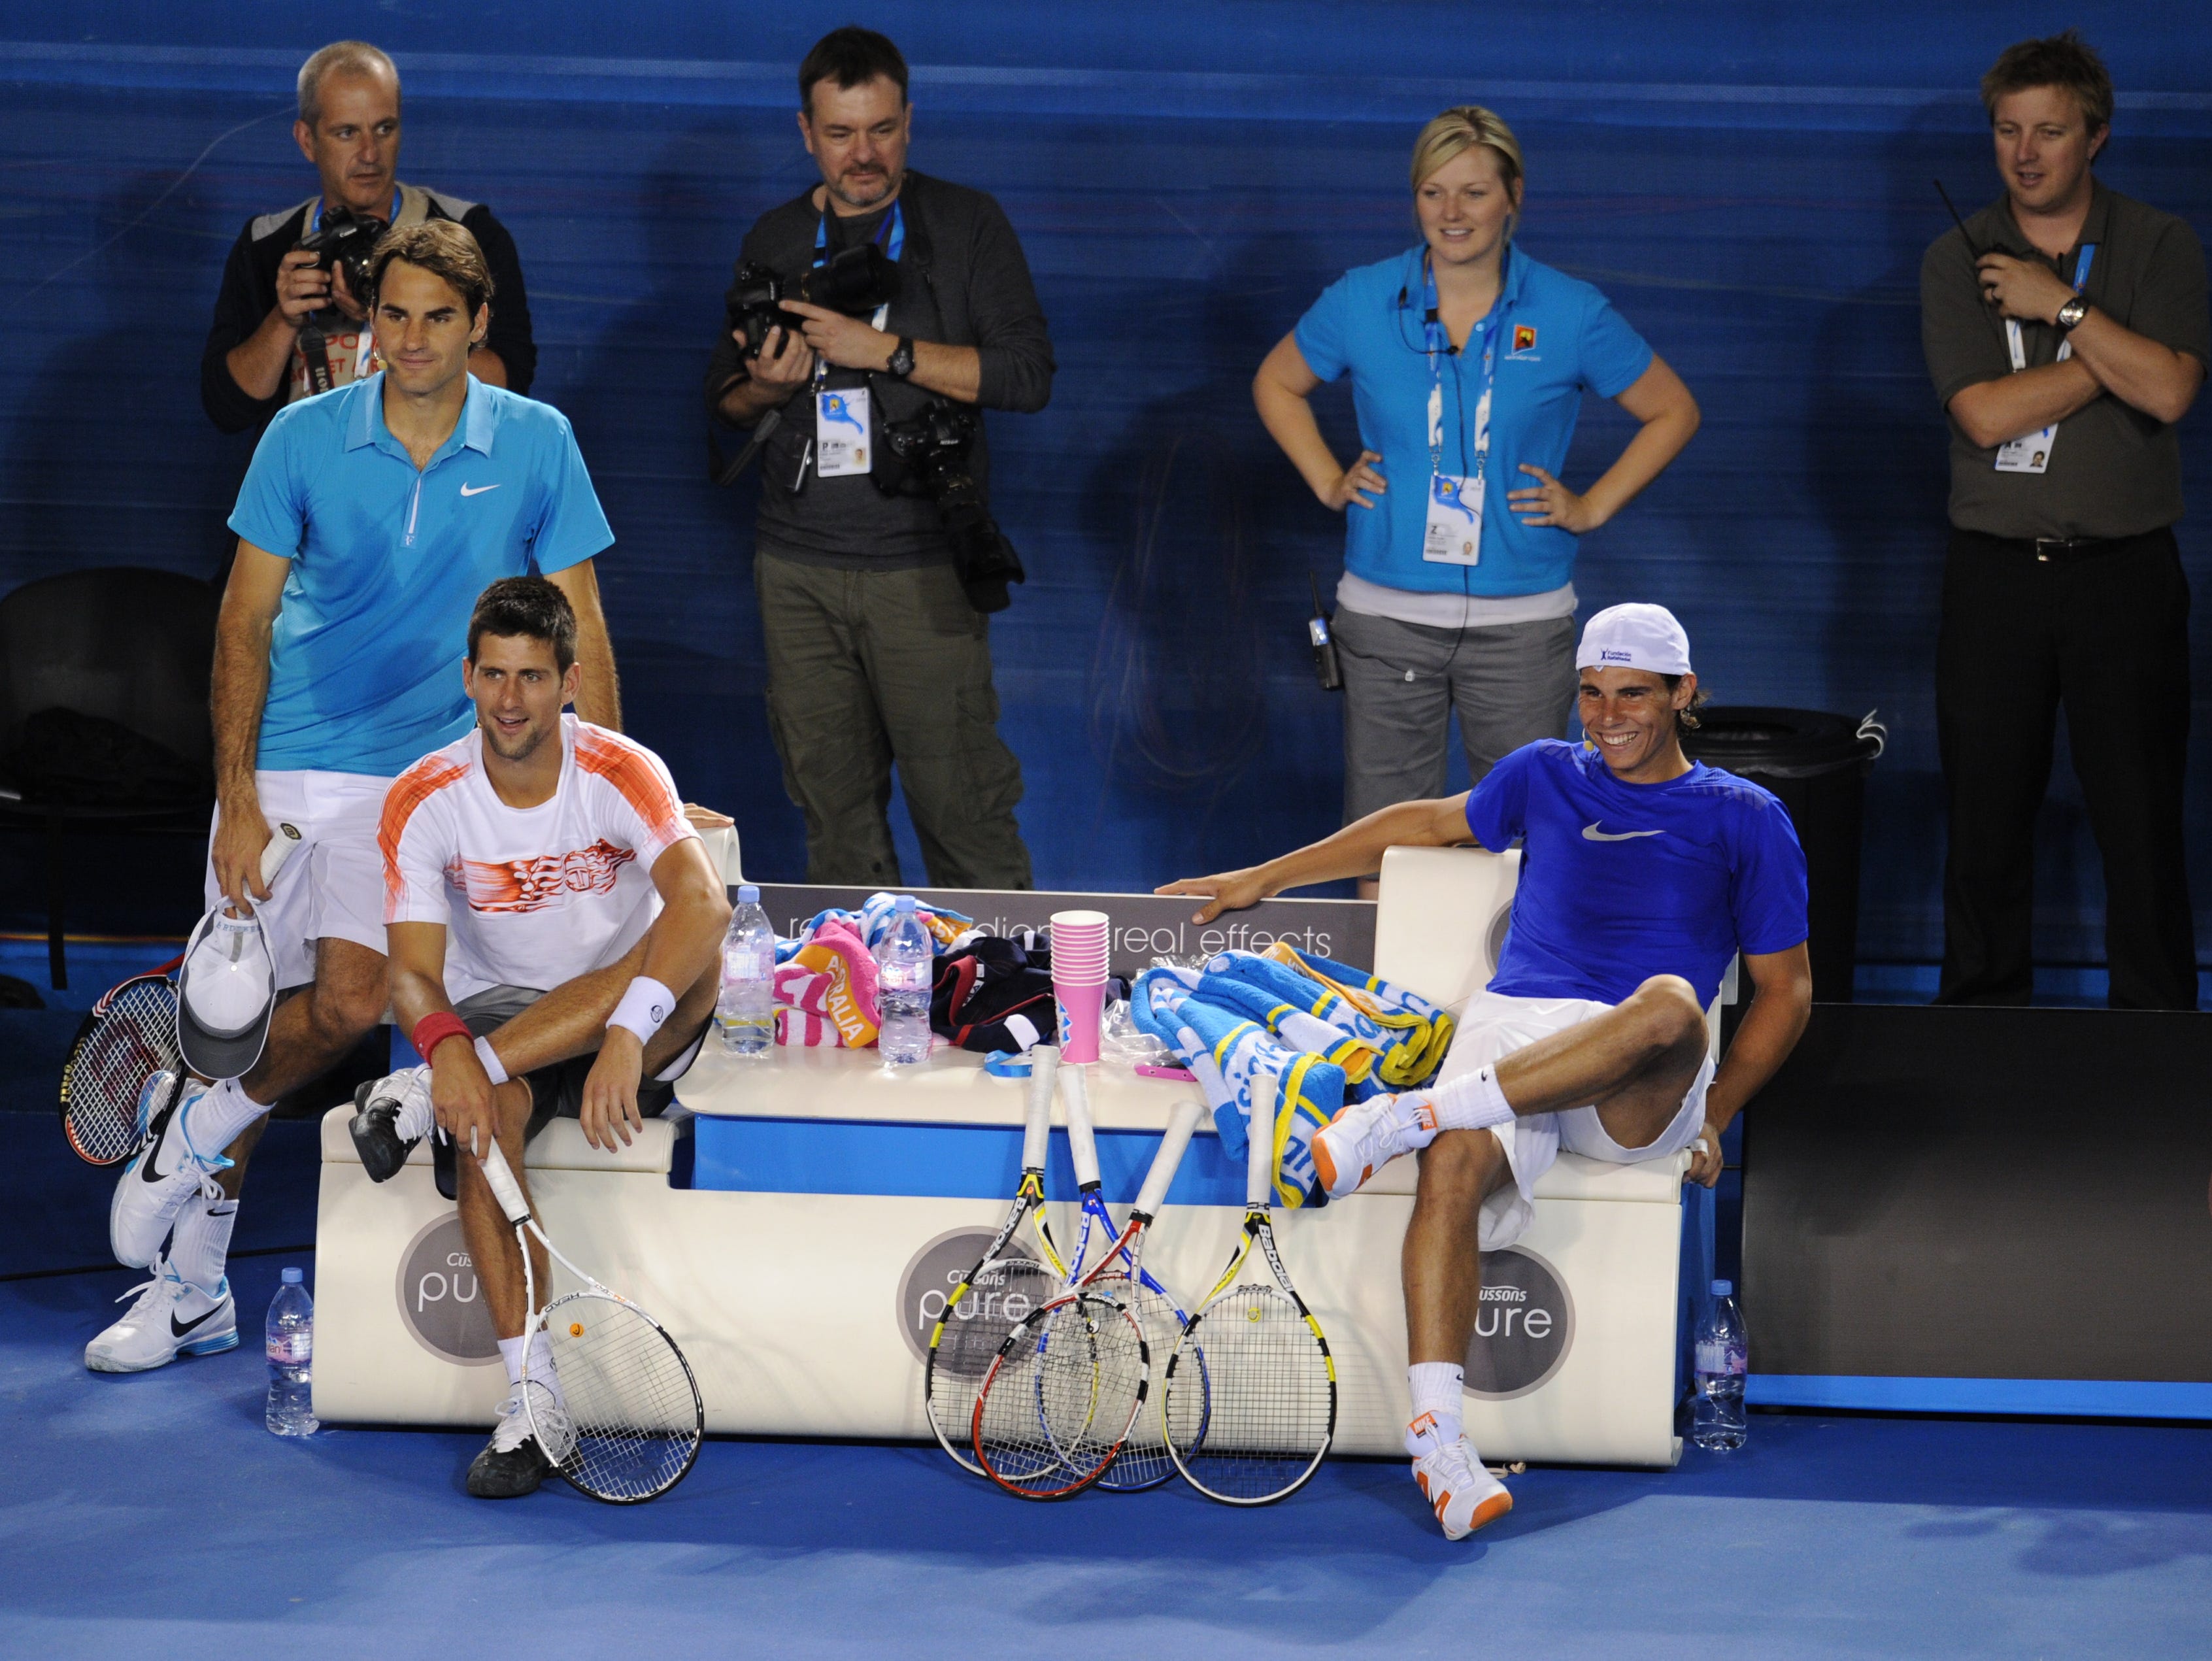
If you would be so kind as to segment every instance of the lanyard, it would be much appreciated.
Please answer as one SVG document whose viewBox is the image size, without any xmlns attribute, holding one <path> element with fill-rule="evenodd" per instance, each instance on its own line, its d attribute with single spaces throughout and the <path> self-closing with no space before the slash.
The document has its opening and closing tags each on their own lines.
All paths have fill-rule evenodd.
<svg viewBox="0 0 2212 1661">
<path fill-rule="evenodd" d="M 895 201 L 891 216 L 879 228 L 873 240 L 883 247 L 888 259 L 895 264 L 901 258 L 906 237 L 902 204 Z M 827 204 L 817 222 L 813 269 L 819 270 L 828 263 Z M 881 332 L 887 320 L 889 302 L 877 307 L 871 320 L 872 326 Z M 818 390 L 825 381 L 828 368 L 827 361 L 817 356 L 814 384 Z"/>
<path fill-rule="evenodd" d="M 2007 318 L 2005 321 L 2007 344 L 2013 369 L 2016 372 L 2027 368 L 2023 333 L 2018 319 Z M 2097 246 L 2085 243 L 2079 252 L 2073 283 L 2076 295 L 2083 290 Z M 2065 362 L 2071 355 L 2071 337 L 2061 341 L 2053 362 Z"/>
<path fill-rule="evenodd" d="M 1428 436 L 1432 478 L 1442 476 L 1443 429 L 1442 360 L 1449 350 L 1449 338 L 1439 319 L 1439 300 L 1431 255 L 1423 253 L 1425 319 L 1423 338 L 1431 371 L 1431 387 L 1428 402 Z M 1490 424 L 1497 344 L 1504 330 L 1504 267 L 1501 265 L 1500 294 L 1488 317 L 1475 325 L 1475 332 L 1483 337 L 1482 379 L 1475 411 L 1473 476 L 1480 478 L 1485 473 L 1490 435 Z"/>
<path fill-rule="evenodd" d="M 403 189 L 396 185 L 388 222 L 396 222 L 401 213 L 403 200 Z M 310 228 L 311 234 L 321 228 L 325 210 L 325 204 L 319 198 Z"/>
</svg>

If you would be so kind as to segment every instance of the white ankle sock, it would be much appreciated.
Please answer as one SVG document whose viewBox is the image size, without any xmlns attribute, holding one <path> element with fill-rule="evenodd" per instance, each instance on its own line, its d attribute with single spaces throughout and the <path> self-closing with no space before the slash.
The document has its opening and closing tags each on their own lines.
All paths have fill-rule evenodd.
<svg viewBox="0 0 2212 1661">
<path fill-rule="evenodd" d="M 519 1386 L 522 1379 L 525 1349 L 528 1341 L 525 1336 L 497 1339 L 498 1348 L 511 1387 Z"/>
<path fill-rule="evenodd" d="M 1431 1090 L 1431 1098 L 1439 1130 L 1480 1129 L 1511 1123 L 1516 1116 L 1496 1080 L 1494 1066 L 1486 1065 Z"/>
<path fill-rule="evenodd" d="M 511 1388 L 519 1388 L 523 1378 L 525 1357 L 527 1353 L 530 1376 L 533 1381 L 548 1386 L 557 1403 L 566 1406 L 547 1336 L 543 1330 L 534 1330 L 526 1336 L 496 1341 Z"/>
<path fill-rule="evenodd" d="M 189 1105 L 185 1130 L 195 1152 L 207 1159 L 221 1153 L 244 1130 L 269 1112 L 269 1107 L 249 1099 L 235 1079 L 218 1082 Z"/>
<path fill-rule="evenodd" d="M 224 1275 L 228 1251 L 237 1215 L 238 1202 L 227 1198 L 210 1202 L 195 1196 L 186 1205 L 176 1225 L 169 1255 L 170 1265 L 182 1280 L 195 1286 L 211 1298 L 218 1297 Z"/>
<path fill-rule="evenodd" d="M 1439 1451 L 1460 1439 L 1463 1425 L 1463 1366 L 1453 1363 L 1431 1362 L 1413 1364 L 1407 1368 L 1412 1399 L 1412 1417 L 1405 1433 L 1407 1452 L 1416 1457 Z"/>
</svg>

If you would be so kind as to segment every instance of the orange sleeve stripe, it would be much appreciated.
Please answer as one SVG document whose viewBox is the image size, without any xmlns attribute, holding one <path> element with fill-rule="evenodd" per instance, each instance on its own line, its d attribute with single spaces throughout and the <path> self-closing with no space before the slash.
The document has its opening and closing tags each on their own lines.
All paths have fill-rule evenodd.
<svg viewBox="0 0 2212 1661">
<path fill-rule="evenodd" d="M 680 805 L 658 770 L 649 752 L 616 734 L 579 727 L 576 744 L 577 763 L 583 770 L 609 780 L 652 832 L 660 836 L 679 833 L 685 823 Z"/>
<path fill-rule="evenodd" d="M 388 914 L 404 900 L 404 886 L 398 864 L 398 849 L 405 829 L 414 812 L 434 794 L 466 776 L 465 765 L 434 755 L 416 763 L 400 776 L 387 792 L 380 817 L 378 843 L 382 857 Z"/>
</svg>

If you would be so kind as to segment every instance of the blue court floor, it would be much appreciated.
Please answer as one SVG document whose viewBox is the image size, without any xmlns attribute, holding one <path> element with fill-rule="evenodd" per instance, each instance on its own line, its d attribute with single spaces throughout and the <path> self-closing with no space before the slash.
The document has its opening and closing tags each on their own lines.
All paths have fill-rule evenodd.
<svg viewBox="0 0 2212 1661">
<path fill-rule="evenodd" d="M 1516 1480 L 1516 1512 L 1467 1544 L 1442 1541 L 1400 1464 L 1336 1461 L 1291 1502 L 1255 1513 L 1216 1507 L 1180 1488 L 1039 1506 L 1001 1496 L 930 1448 L 714 1440 L 686 1483 L 657 1504 L 624 1510 L 586 1501 L 556 1482 L 529 1500 L 471 1502 L 459 1478 L 481 1436 L 341 1428 L 289 1443 L 262 1430 L 258 1323 L 286 1256 L 268 1254 L 233 1265 L 246 1343 L 240 1351 L 125 1379 L 83 1372 L 80 1348 L 136 1276 L 118 1269 L 0 1281 L 0 1402 L 10 1424 L 0 1505 L 0 1654 L 10 1657 L 884 1657 L 962 1655 L 1698 1657 L 2160 1657 L 2212 1654 L 2212 1429 L 1755 1415 L 1750 1447 L 1726 1458 L 1692 1452 L 1675 1473 L 1539 1469 Z"/>
</svg>

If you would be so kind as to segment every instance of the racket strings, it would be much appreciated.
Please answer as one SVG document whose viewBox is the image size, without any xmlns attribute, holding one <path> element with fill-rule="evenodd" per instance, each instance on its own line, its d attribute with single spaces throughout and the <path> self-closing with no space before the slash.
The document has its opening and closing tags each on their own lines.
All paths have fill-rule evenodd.
<svg viewBox="0 0 2212 1661">
<path fill-rule="evenodd" d="M 66 1135 L 81 1157 L 98 1165 L 118 1163 L 137 1149 L 143 1133 L 138 1120 L 139 1094 L 149 1076 L 162 1070 L 176 1071 L 179 1063 L 175 1036 L 174 989 L 162 980 L 143 980 L 127 984 L 102 1002 L 106 1007 L 64 1068 L 61 1090 Z"/>
<path fill-rule="evenodd" d="M 1184 1317 L 1171 1298 L 1133 1278 L 1118 1274 L 1102 1276 L 1091 1285 L 1091 1291 L 1119 1305 L 1134 1318 L 1144 1338 L 1152 1368 L 1163 1369 L 1179 1342 L 1184 1329 Z M 1164 1422 L 1158 1410 L 1139 1412 L 1120 1450 L 1097 1483 L 1103 1488 L 1125 1490 L 1149 1488 L 1172 1477 L 1176 1469 L 1167 1445 Z"/>
<path fill-rule="evenodd" d="M 1046 1306 L 1013 1329 L 994 1365 L 975 1409 L 973 1438 L 975 1454 L 988 1474 L 1010 1491 L 1036 1499 L 1071 1494 L 1097 1480 L 1127 1437 L 1146 1393 L 1149 1362 L 1143 1334 L 1131 1314 L 1109 1300 L 1082 1293 Z"/>
<path fill-rule="evenodd" d="M 976 1400 L 998 1352 L 1017 1324 L 1060 1293 L 1060 1280 L 1044 1263 L 1030 1258 L 1001 1258 L 976 1272 L 947 1311 L 929 1355 L 925 1385 L 927 1409 L 940 1441 L 964 1466 L 980 1470 L 969 1452 Z"/>
<path fill-rule="evenodd" d="M 1249 1503 L 1279 1497 L 1297 1487 L 1315 1466 L 1334 1435 L 1334 1387 L 1327 1352 L 1296 1304 L 1277 1287 L 1247 1282 L 1218 1299 L 1194 1318 L 1178 1347 L 1165 1378 L 1163 1417 L 1175 1461 L 1194 1486 L 1216 1498 Z"/>
<path fill-rule="evenodd" d="M 672 1341 L 641 1311 L 610 1296 L 586 1293 L 562 1299 L 546 1311 L 544 1321 L 568 1425 L 567 1446 L 555 1462 L 574 1485 L 598 1498 L 623 1500 L 647 1499 L 672 1487 L 689 1469 L 701 1440 L 701 1405 L 689 1370 Z"/>
</svg>

